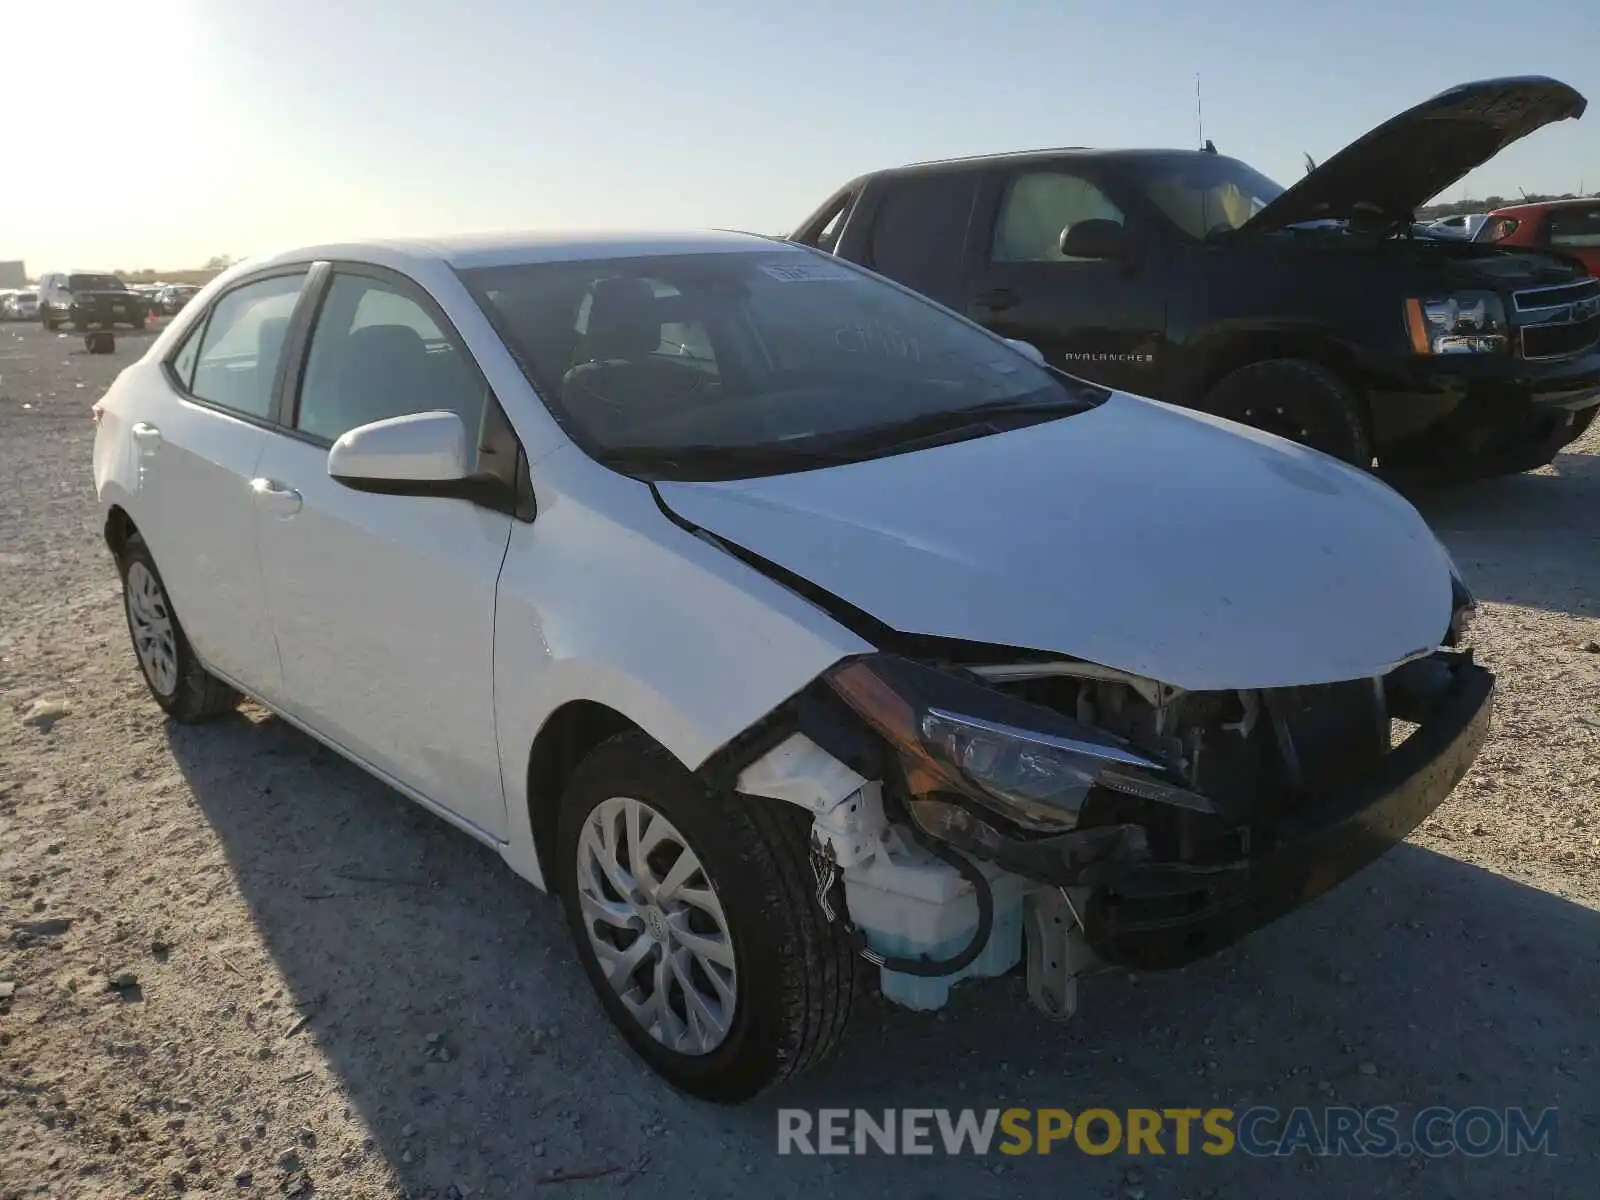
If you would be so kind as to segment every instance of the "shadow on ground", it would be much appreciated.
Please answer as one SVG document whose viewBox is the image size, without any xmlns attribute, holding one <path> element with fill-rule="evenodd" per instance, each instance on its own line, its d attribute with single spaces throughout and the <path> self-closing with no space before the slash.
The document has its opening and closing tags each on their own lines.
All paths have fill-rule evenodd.
<svg viewBox="0 0 1600 1200">
<path fill-rule="evenodd" d="M 1569 452 L 1556 456 L 1551 472 L 1514 475 L 1448 488 L 1414 489 L 1406 493 L 1450 550 L 1480 599 L 1600 618 L 1600 454 Z"/>
<path fill-rule="evenodd" d="M 170 746 L 225 847 L 262 935 L 301 1003 L 317 1003 L 311 1031 L 396 1164 L 417 1196 L 465 1180 L 481 1195 L 526 1196 L 557 1172 L 608 1172 L 581 1184 L 585 1195 L 970 1197 L 1056 1195 L 1406 1197 L 1591 1196 L 1600 1161 L 1595 1010 L 1600 999 L 1600 913 L 1410 845 L 1400 847 L 1353 882 L 1218 958 L 1167 976 L 1102 976 L 1084 985 L 1079 1017 L 1058 1027 L 1027 1007 L 1019 978 L 962 986 L 941 1017 L 919 1016 L 870 1000 L 840 1056 L 787 1089 L 736 1111 L 684 1101 L 634 1063 L 592 1000 L 554 903 L 512 876 L 495 856 L 275 719 L 235 717 L 201 729 L 170 728 Z M 1249 1107 L 1395 1104 L 1407 1116 L 1426 1105 L 1560 1107 L 1559 1155 L 1485 1158 L 1263 1159 L 1177 1155 L 1091 1158 L 1065 1147 L 1046 1158 L 805 1158 L 776 1155 L 777 1107 Z M 1505 484 L 1511 497 L 1542 495 L 1533 479 Z M 428 1034 L 440 1034 L 449 1062 L 428 1053 Z M 1462 520 L 1490 507 L 1456 501 Z"/>
</svg>

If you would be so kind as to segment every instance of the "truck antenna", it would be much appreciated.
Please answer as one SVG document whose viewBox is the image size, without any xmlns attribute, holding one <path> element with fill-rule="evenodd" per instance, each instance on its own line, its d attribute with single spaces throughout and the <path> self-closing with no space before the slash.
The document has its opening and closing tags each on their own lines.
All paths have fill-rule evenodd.
<svg viewBox="0 0 1600 1200">
<path fill-rule="evenodd" d="M 1197 71 L 1195 78 L 1196 111 L 1197 123 L 1197 139 L 1202 148 L 1205 143 L 1203 127 L 1203 116 L 1201 92 L 1201 76 Z"/>
</svg>

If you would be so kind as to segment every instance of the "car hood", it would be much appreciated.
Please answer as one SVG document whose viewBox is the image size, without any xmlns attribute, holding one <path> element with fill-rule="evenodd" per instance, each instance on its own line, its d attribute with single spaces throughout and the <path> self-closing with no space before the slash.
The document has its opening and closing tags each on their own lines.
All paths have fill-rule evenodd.
<svg viewBox="0 0 1600 1200">
<path fill-rule="evenodd" d="M 898 631 L 1058 653 L 1198 691 L 1304 685 L 1375 676 L 1444 639 L 1452 610 L 1452 567 L 1445 551 L 1409 502 L 1369 475 L 1293 443 L 1206 415 L 1118 393 L 1088 412 L 1014 431 L 855 464 L 734 482 L 656 483 L 662 502 L 679 518 L 793 573 Z"/>
<path fill-rule="evenodd" d="M 1406 221 L 1421 206 L 1512 143 L 1552 122 L 1582 116 L 1587 100 L 1570 86 L 1546 77 L 1531 76 L 1485 80 L 1456 86 L 1386 121 L 1322 163 L 1244 224 L 1245 231 L 1268 231 L 1314 219 L 1359 219 L 1373 223 Z"/>
</svg>

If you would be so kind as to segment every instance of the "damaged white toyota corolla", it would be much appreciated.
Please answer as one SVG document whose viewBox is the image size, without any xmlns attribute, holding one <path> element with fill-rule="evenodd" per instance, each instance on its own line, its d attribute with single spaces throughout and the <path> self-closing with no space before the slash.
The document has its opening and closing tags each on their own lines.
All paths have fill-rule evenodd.
<svg viewBox="0 0 1600 1200">
<path fill-rule="evenodd" d="M 1212 952 L 1329 888 L 1406 835 L 1447 797 L 1486 737 L 1494 681 L 1459 644 L 1473 602 L 1443 549 L 1408 503 L 1366 474 L 1267 434 L 1081 382 L 899 286 L 806 249 L 752 235 L 590 239 L 522 236 L 312 247 L 238 265 L 207 287 L 96 405 L 95 477 L 138 660 L 157 702 L 183 722 L 223 714 L 245 693 L 501 853 L 519 874 L 560 894 L 584 965 L 607 1012 L 642 1058 L 680 1089 L 736 1102 L 816 1061 L 841 1038 L 863 961 L 893 1001 L 936 1009 L 959 978 L 1025 968 L 1034 1001 L 1062 1017 L 1074 1009 L 1076 976 L 1105 962 L 1159 969 Z"/>
</svg>

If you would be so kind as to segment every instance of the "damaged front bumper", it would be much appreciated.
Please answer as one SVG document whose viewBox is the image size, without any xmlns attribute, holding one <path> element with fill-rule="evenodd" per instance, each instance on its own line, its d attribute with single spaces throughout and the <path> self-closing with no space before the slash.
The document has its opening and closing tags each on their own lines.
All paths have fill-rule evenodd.
<svg viewBox="0 0 1600 1200">
<path fill-rule="evenodd" d="M 1453 666 L 1453 684 L 1411 736 L 1387 755 L 1373 776 L 1262 828 L 1271 851 L 1200 873 L 1182 864 L 1147 863 L 1120 869 L 1094 889 L 1083 917 L 1087 939 L 1101 960 L 1142 969 L 1170 968 L 1204 957 L 1273 921 L 1342 882 L 1402 840 L 1438 808 L 1469 769 L 1489 733 L 1495 680 L 1490 672 L 1468 661 Z"/>
</svg>

